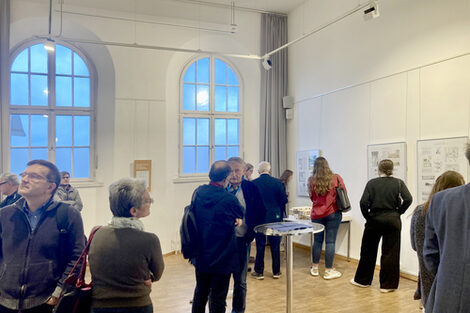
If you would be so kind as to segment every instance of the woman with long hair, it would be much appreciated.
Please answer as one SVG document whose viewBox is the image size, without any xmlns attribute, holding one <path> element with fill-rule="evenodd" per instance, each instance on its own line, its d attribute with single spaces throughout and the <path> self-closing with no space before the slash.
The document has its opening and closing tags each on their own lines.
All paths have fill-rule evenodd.
<svg viewBox="0 0 470 313">
<path fill-rule="evenodd" d="M 292 178 L 293 176 L 293 171 L 288 169 L 286 169 L 282 174 L 279 179 L 280 179 L 284 186 L 286 191 L 287 197 L 289 194 L 287 190 L 288 190 L 288 184 Z"/>
<path fill-rule="evenodd" d="M 425 268 L 423 258 L 423 250 L 425 235 L 425 219 L 431 201 L 433 197 L 437 192 L 450 188 L 456 187 L 465 184 L 465 181 L 463 177 L 460 173 L 453 171 L 446 171 L 437 178 L 427 201 L 423 204 L 417 206 L 413 213 L 410 230 L 411 234 L 411 241 L 412 247 L 417 253 L 419 264 L 419 271 L 417 291 L 416 294 L 420 296 L 422 305 L 425 306 L 435 276 Z"/>
<path fill-rule="evenodd" d="M 338 229 L 342 219 L 342 214 L 337 205 L 336 200 L 336 188 L 340 185 L 345 188 L 343 180 L 340 175 L 333 173 L 330 168 L 327 161 L 324 157 L 318 157 L 314 163 L 313 175 L 308 180 L 308 189 L 310 198 L 312 201 L 311 222 L 323 224 L 325 228 L 324 232 L 314 234 L 314 241 L 312 249 L 312 266 L 310 272 L 312 276 L 319 276 L 319 263 L 323 242 L 325 237 L 325 272 L 323 278 L 328 280 L 338 278 L 342 276 L 340 272 L 333 268 L 333 264 L 335 251 L 335 245 Z"/>
<path fill-rule="evenodd" d="M 382 238 L 382 250 L 380 274 L 380 292 L 387 292 L 395 291 L 398 287 L 399 281 L 400 244 L 401 234 L 401 221 L 400 217 L 412 203 L 412 197 L 405 184 L 402 180 L 392 176 L 393 172 L 393 161 L 386 159 L 379 162 L 378 169 L 380 176 L 369 181 L 366 186 L 360 201 L 361 212 L 366 220 L 361 246 L 360 260 L 356 272 L 355 276 L 349 283 L 359 287 L 369 287 L 373 279 L 376 261 L 379 242 Z"/>
</svg>

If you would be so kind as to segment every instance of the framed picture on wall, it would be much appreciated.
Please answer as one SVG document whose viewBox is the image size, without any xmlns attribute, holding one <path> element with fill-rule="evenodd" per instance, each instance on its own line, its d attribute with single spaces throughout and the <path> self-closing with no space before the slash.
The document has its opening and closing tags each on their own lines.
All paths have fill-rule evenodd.
<svg viewBox="0 0 470 313">
<path fill-rule="evenodd" d="M 147 189 L 150 193 L 151 190 L 151 172 L 152 164 L 151 160 L 134 160 L 134 177 L 145 181 L 147 188 Z"/>
<path fill-rule="evenodd" d="M 406 142 L 398 142 L 394 143 L 373 144 L 367 146 L 368 180 L 379 176 L 378 169 L 378 165 L 381 160 L 388 159 L 392 160 L 394 165 L 393 176 L 402 179 L 406 184 L 406 175 L 407 169 L 406 158 L 407 160 L 406 151 Z"/>
<path fill-rule="evenodd" d="M 312 149 L 314 150 L 297 151 L 297 164 L 296 162 L 297 170 L 297 196 L 308 197 L 308 192 L 307 185 L 308 179 L 312 174 L 314 162 L 317 157 L 320 156 L 320 149 Z"/>
<path fill-rule="evenodd" d="M 418 171 L 417 180 L 418 203 L 423 203 L 427 200 L 437 177 L 447 170 L 452 170 L 461 174 L 467 182 L 468 178 L 468 161 L 465 156 L 465 152 L 468 141 L 468 137 L 455 137 L 453 138 L 447 138 L 423 140 L 417 141 L 417 169 Z"/>
</svg>

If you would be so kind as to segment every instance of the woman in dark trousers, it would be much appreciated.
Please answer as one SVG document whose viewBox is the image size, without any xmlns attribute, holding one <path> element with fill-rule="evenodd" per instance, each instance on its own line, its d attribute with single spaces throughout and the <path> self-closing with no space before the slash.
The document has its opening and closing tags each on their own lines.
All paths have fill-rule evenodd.
<svg viewBox="0 0 470 313">
<path fill-rule="evenodd" d="M 372 179 L 368 182 L 366 186 L 360 202 L 361 211 L 366 221 L 361 247 L 360 261 L 355 276 L 350 282 L 354 285 L 360 287 L 369 287 L 372 283 L 375 267 L 378 247 L 380 239 L 382 239 L 382 253 L 380 265 L 380 292 L 387 292 L 395 291 L 398 287 L 399 281 L 399 275 L 401 228 L 401 221 L 400 217 L 412 203 L 412 197 L 405 184 L 402 180 L 392 177 L 393 169 L 393 162 L 387 159 L 380 161 L 378 168 L 380 177 Z"/>
<path fill-rule="evenodd" d="M 434 280 L 434 275 L 425 267 L 423 259 L 423 251 L 425 236 L 425 219 L 432 197 L 438 192 L 446 189 L 464 185 L 465 181 L 463 177 L 460 173 L 453 171 L 446 171 L 437 178 L 427 201 L 423 204 L 416 207 L 412 217 L 410 230 L 411 236 L 411 243 L 412 247 L 417 253 L 419 264 L 419 271 L 417 292 L 415 293 L 417 298 L 420 298 L 423 306 L 425 306 Z"/>
</svg>

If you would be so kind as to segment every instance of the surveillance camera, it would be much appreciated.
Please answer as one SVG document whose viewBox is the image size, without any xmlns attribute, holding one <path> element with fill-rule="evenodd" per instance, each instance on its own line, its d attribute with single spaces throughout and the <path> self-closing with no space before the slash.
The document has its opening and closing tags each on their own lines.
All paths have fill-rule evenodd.
<svg viewBox="0 0 470 313">
<path fill-rule="evenodd" d="M 380 16 L 378 4 L 378 1 L 372 1 L 369 3 L 369 7 L 364 10 L 364 20 L 368 21 L 366 20 L 374 19 Z"/>
<path fill-rule="evenodd" d="M 265 70 L 270 70 L 272 67 L 272 63 L 270 59 L 268 58 L 264 58 L 262 64 Z"/>
</svg>

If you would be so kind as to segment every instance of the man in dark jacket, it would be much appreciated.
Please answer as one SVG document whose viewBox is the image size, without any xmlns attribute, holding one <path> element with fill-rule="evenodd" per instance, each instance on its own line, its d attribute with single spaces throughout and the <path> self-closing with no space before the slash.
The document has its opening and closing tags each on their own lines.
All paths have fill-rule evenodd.
<svg viewBox="0 0 470 313">
<path fill-rule="evenodd" d="M 235 271 L 240 267 L 237 251 L 237 244 L 234 227 L 242 225 L 243 209 L 235 196 L 225 190 L 231 170 L 226 161 L 218 161 L 212 164 L 209 174 L 210 183 L 197 188 L 193 197 L 195 214 L 198 230 L 198 247 L 196 255 L 196 285 L 192 307 L 192 313 L 204 313 L 206 304 L 209 296 L 210 313 L 225 312 L 225 300 L 227 295 L 231 273 Z"/>
<path fill-rule="evenodd" d="M 253 180 L 253 182 L 259 189 L 266 211 L 265 223 L 281 222 L 285 216 L 285 206 L 288 201 L 284 185 L 279 179 L 270 176 L 271 167 L 269 162 L 263 161 L 258 166 L 258 171 L 260 175 L 257 179 Z M 252 272 L 252 276 L 257 279 L 264 279 L 263 270 L 264 272 L 264 254 L 266 242 L 266 236 L 263 234 L 257 233 L 255 237 L 256 239 L 256 255 L 254 272 Z M 281 276 L 280 267 L 280 244 L 282 236 L 268 236 L 272 258 L 273 279 L 277 279 Z"/>
<path fill-rule="evenodd" d="M 6 196 L 4 200 L 0 202 L 0 209 L 8 205 L 15 203 L 22 196 L 18 194 L 19 181 L 16 174 L 6 172 L 0 175 L 0 193 L 4 196 Z"/>
<path fill-rule="evenodd" d="M 245 312 L 246 302 L 246 290 L 247 292 L 246 280 L 248 264 L 248 253 L 250 245 L 253 240 L 255 235 L 254 231 L 254 227 L 260 224 L 264 223 L 266 212 L 259 191 L 255 184 L 247 180 L 243 179 L 246 168 L 245 162 L 240 157 L 231 157 L 228 161 L 232 171 L 229 177 L 229 183 L 226 189 L 236 196 L 244 210 L 244 217 L 243 224 L 235 229 L 237 239 L 238 253 L 240 262 L 240 266 L 239 270 L 233 273 L 234 285 L 233 290 L 232 309 L 232 313 L 241 313 Z"/>
<path fill-rule="evenodd" d="M 15 203 L 0 210 L 0 270 L 0 313 L 50 313 L 57 302 L 64 281 L 84 247 L 84 236 L 82 219 L 79 212 L 67 204 L 53 201 L 53 195 L 60 181 L 60 175 L 55 165 L 47 161 L 41 160 L 33 160 L 28 163 L 24 173 L 20 174 L 22 178 L 18 191 L 24 197 Z M 66 218 L 63 228 L 66 232 L 60 232 L 56 216 L 59 209 Z"/>
</svg>

